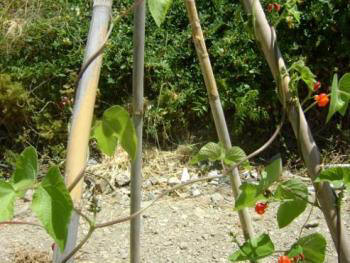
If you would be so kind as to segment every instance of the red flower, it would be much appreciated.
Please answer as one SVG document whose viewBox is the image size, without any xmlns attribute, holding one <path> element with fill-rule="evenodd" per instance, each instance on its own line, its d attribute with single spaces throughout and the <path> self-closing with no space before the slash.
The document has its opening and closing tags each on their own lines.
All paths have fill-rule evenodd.
<svg viewBox="0 0 350 263">
<path fill-rule="evenodd" d="M 273 3 L 274 8 L 278 13 L 280 11 L 281 7 L 281 5 L 277 3 Z"/>
<path fill-rule="evenodd" d="M 289 257 L 287 256 L 280 256 L 278 259 L 278 263 L 291 263 L 291 261 Z"/>
<path fill-rule="evenodd" d="M 314 97 L 319 107 L 323 107 L 327 106 L 329 102 L 329 98 L 327 94 L 323 93 L 322 93 L 318 95 L 317 95 Z"/>
<path fill-rule="evenodd" d="M 271 2 L 269 5 L 268 3 L 267 10 L 268 12 L 272 12 L 273 8 L 274 10 L 274 6 Z"/>
<path fill-rule="evenodd" d="M 317 91 L 321 86 L 321 85 L 320 81 L 316 81 L 318 82 L 315 82 L 313 87 L 314 91 Z"/>
<path fill-rule="evenodd" d="M 268 207 L 267 203 L 257 203 L 255 207 L 255 211 L 260 215 L 261 215 L 265 213 L 265 209 Z"/>
</svg>

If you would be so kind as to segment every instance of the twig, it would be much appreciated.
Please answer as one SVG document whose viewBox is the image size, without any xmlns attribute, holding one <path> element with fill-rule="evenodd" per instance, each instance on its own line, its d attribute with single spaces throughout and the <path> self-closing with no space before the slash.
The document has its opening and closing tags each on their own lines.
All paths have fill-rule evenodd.
<svg viewBox="0 0 350 263">
<path fill-rule="evenodd" d="M 38 226 L 39 227 L 44 228 L 44 227 L 36 223 L 21 221 L 2 221 L 1 223 L 0 221 L 0 225 L 26 225 Z"/>
</svg>

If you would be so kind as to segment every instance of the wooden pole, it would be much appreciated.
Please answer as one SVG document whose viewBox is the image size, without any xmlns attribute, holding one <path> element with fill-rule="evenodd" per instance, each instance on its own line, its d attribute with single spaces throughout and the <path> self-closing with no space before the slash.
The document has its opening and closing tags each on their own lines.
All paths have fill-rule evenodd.
<svg viewBox="0 0 350 263">
<path fill-rule="evenodd" d="M 285 97 L 286 105 L 283 105 L 287 111 L 288 117 L 300 146 L 303 159 L 309 173 L 309 177 L 313 180 L 317 177 L 320 171 L 320 153 L 307 122 L 303 111 L 298 100 L 291 95 L 289 88 L 290 78 L 286 70 L 286 66 L 278 46 L 275 29 L 269 25 L 259 0 L 242 0 L 247 13 L 255 20 L 255 33 L 256 39 L 264 54 L 275 80 L 278 85 L 280 95 Z M 350 237 L 342 223 L 340 225 L 341 232 L 337 228 L 337 220 L 338 214 L 335 199 L 335 194 L 328 183 L 314 184 L 317 198 L 320 204 L 334 243 L 338 251 L 338 256 L 341 263 L 350 263 Z M 340 237 L 340 246 L 337 238 Z"/>
<path fill-rule="evenodd" d="M 66 184 L 70 185 L 81 172 L 85 168 L 88 157 L 88 144 L 89 140 L 96 95 L 102 61 L 102 54 L 94 60 L 86 70 L 79 83 L 74 105 L 71 127 L 68 141 L 67 158 L 65 172 Z M 84 59 L 84 63 L 98 50 L 105 40 L 111 15 L 112 0 L 94 0 L 93 11 Z M 79 222 L 79 217 L 77 213 L 73 212 L 69 228 L 68 239 L 66 247 L 62 255 L 55 245 L 55 249 L 53 259 L 53 263 L 60 263 L 65 256 L 72 251 L 76 244 Z M 75 206 L 79 208 L 82 194 L 83 179 L 81 180 L 71 192 L 71 196 Z M 73 262 L 72 258 L 67 262 Z"/>
<path fill-rule="evenodd" d="M 145 27 L 145 1 L 143 1 L 136 6 L 134 13 L 134 22 L 133 43 L 134 47 L 133 56 L 133 120 L 136 132 L 137 140 L 137 144 L 136 157 L 131 166 L 131 204 L 130 215 L 140 210 L 142 197 L 141 193 L 142 179 L 142 140 L 143 118 L 143 104 L 144 82 L 144 49 Z M 141 262 L 141 245 L 140 241 L 141 231 L 141 215 L 138 215 L 131 220 L 130 225 L 130 263 L 137 263 Z"/>
<path fill-rule="evenodd" d="M 212 113 L 219 139 L 223 144 L 226 149 L 231 148 L 231 142 L 225 118 L 220 100 L 214 75 L 204 39 L 196 7 L 194 0 L 185 0 L 188 15 L 192 29 L 193 39 L 200 64 L 200 67 L 203 75 L 209 98 Z M 250 216 L 247 209 L 243 209 L 238 212 L 244 236 L 246 240 L 254 237 L 254 232 Z M 239 187 L 241 183 L 238 170 L 236 167 L 233 171 L 230 177 L 232 189 L 235 199 L 240 193 Z"/>
</svg>

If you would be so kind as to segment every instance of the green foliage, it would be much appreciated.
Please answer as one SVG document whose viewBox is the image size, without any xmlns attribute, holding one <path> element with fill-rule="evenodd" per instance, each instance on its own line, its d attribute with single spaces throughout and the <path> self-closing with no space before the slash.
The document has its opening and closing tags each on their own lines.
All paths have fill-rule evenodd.
<svg viewBox="0 0 350 263">
<path fill-rule="evenodd" d="M 290 255 L 296 248 L 299 252 L 300 248 L 305 257 L 305 262 L 316 263 L 320 263 L 324 262 L 326 249 L 326 241 L 324 237 L 320 234 L 316 233 L 305 236 L 300 239 L 293 245 L 291 251 L 287 254 Z"/>
<path fill-rule="evenodd" d="M 262 177 L 258 185 L 246 183 L 243 183 L 240 187 L 241 192 L 237 198 L 235 202 L 235 209 L 240 210 L 247 207 L 252 207 L 258 202 L 256 201 L 266 200 L 265 192 L 273 183 L 277 181 L 280 176 L 282 172 L 282 162 L 280 156 L 276 155 L 273 160 L 266 168 L 266 172 L 262 172 Z"/>
<path fill-rule="evenodd" d="M 330 182 L 336 187 L 340 187 L 345 185 L 346 187 L 350 189 L 350 168 L 346 167 L 331 167 L 333 168 L 328 168 L 321 171 L 320 175 L 315 179 L 315 182 L 319 182 L 326 181 Z"/>
<path fill-rule="evenodd" d="M 6 1 L 0 11 L 0 73 L 12 76 L 11 87 L 15 96 L 0 92 L 0 112 L 9 105 L 7 119 L 0 118 L 0 134 L 1 144 L 15 150 L 25 143 L 40 144 L 38 149 L 52 155 L 63 154 L 67 136 L 67 126 L 71 113 L 71 105 L 62 106 L 62 97 L 74 98 L 76 76 L 82 62 L 92 6 L 91 2 L 82 0 L 68 1 L 39 0 L 29 1 Z M 208 100 L 193 43 L 183 0 L 174 0 L 160 29 L 152 19 L 147 19 L 146 30 L 147 38 L 145 52 L 145 95 L 149 102 L 145 116 L 145 135 L 160 142 L 175 141 L 189 131 L 204 130 L 206 135 L 213 124 L 209 122 L 203 123 L 209 114 Z M 270 134 L 279 106 L 269 68 L 251 36 L 249 21 L 240 3 L 227 0 L 215 0 L 197 2 L 200 19 L 227 119 L 236 138 L 254 126 L 257 139 L 262 134 Z M 289 1 L 277 1 L 292 19 L 291 25 L 286 18 L 280 22 L 277 31 L 280 47 L 288 65 L 299 60 L 302 54 L 306 63 L 321 81 L 329 78 L 329 72 L 338 71 L 339 76 L 347 71 L 350 58 L 350 50 L 343 48 L 350 45 L 349 14 L 350 3 L 343 1 Z M 99 115 L 110 105 L 130 103 L 132 62 L 132 15 L 122 19 L 122 23 L 115 26 L 105 52 L 95 113 Z M 114 2 L 114 15 L 132 3 L 128 0 Z M 279 19 L 278 14 L 270 13 L 266 15 L 272 22 Z M 302 10 L 298 17 L 288 13 L 294 10 Z M 314 126 L 321 125 L 316 118 L 309 118 Z M 266 6 L 272 1 L 263 0 L 261 5 Z M 301 19 L 297 24 L 295 18 Z M 22 88 L 14 87 L 22 84 Z"/>
<path fill-rule="evenodd" d="M 15 190 L 12 185 L 12 184 L 2 181 L 0 181 L 0 222 L 2 221 L 11 220 L 13 216 L 14 212 L 14 204 L 16 196 L 16 194 Z"/>
<path fill-rule="evenodd" d="M 329 109 L 326 122 L 328 122 L 336 112 L 338 112 L 343 116 L 345 116 L 347 108 L 349 103 L 350 97 L 350 73 L 346 73 L 339 81 L 339 84 L 337 74 L 334 74 L 332 83 L 331 98 Z"/>
<path fill-rule="evenodd" d="M 124 150 L 128 153 L 132 160 L 134 160 L 136 153 L 137 142 L 136 133 L 131 119 L 128 113 L 125 109 L 121 107 L 116 105 L 109 108 L 104 112 L 101 120 L 97 121 L 92 131 L 92 137 L 96 139 L 99 147 L 101 151 L 110 156 L 114 155 L 118 141 L 119 141 Z"/>
<path fill-rule="evenodd" d="M 149 8 L 150 12 L 156 23 L 158 27 L 159 27 L 164 20 L 168 11 L 171 6 L 172 2 L 172 0 L 149 0 L 148 3 Z"/>
<path fill-rule="evenodd" d="M 242 161 L 243 160 L 242 166 L 246 168 L 250 168 L 249 161 L 247 160 L 243 161 L 247 156 L 244 151 L 240 147 L 234 146 L 226 150 L 221 143 L 209 142 L 201 148 L 197 154 L 193 156 L 190 162 L 191 164 L 195 164 L 202 161 L 208 160 L 212 162 L 217 161 L 223 161 L 224 164 L 229 165 L 233 165 Z"/>
<path fill-rule="evenodd" d="M 263 234 L 258 237 L 254 239 L 248 241 L 243 244 L 238 251 L 237 251 L 230 256 L 229 259 L 232 262 L 236 262 L 241 261 L 250 260 L 254 261 L 268 256 L 272 254 L 273 254 L 274 250 L 275 250 L 274 245 L 271 240 L 268 234 Z"/>
<path fill-rule="evenodd" d="M 308 200 L 308 190 L 306 185 L 299 180 L 293 179 L 282 183 L 278 185 L 274 195 L 275 198 L 282 201 L 281 205 L 279 207 L 277 214 L 277 221 L 280 229 L 288 225 L 306 209 Z"/>
<path fill-rule="evenodd" d="M 14 188 L 19 196 L 23 195 L 28 188 L 31 188 L 36 180 L 38 169 L 38 159 L 36 151 L 34 147 L 27 147 L 18 157 L 16 161 L 16 168 L 14 173 L 11 179 L 11 183 Z"/>
<path fill-rule="evenodd" d="M 11 179 L 7 182 L 0 180 L 0 221 L 12 220 L 14 213 L 14 206 L 16 197 L 22 197 L 29 188 L 35 188 L 31 208 L 43 225 L 45 229 L 63 251 L 66 243 L 70 218 L 73 208 L 73 203 L 64 182 L 64 179 L 60 173 L 58 166 L 51 167 L 40 184 L 36 184 L 38 169 L 38 159 L 35 147 L 27 147 L 17 158 L 15 171 Z"/>
<path fill-rule="evenodd" d="M 45 228 L 48 233 L 55 241 L 58 245 L 61 251 L 63 251 L 66 244 L 68 233 L 68 226 L 73 208 L 73 204 L 69 193 L 64 183 L 64 180 L 60 172 L 58 167 L 55 166 L 50 168 L 47 174 L 36 190 L 34 194 L 31 208 Z"/>
<path fill-rule="evenodd" d="M 31 98 L 30 93 L 24 89 L 22 85 L 18 82 L 13 82 L 9 74 L 0 74 L 0 113 L 1 111 L 0 125 L 4 125 L 8 131 L 14 132 L 17 128 L 18 129 L 22 126 L 27 124 L 30 118 L 30 114 L 32 113 L 33 109 L 33 98 Z"/>
</svg>

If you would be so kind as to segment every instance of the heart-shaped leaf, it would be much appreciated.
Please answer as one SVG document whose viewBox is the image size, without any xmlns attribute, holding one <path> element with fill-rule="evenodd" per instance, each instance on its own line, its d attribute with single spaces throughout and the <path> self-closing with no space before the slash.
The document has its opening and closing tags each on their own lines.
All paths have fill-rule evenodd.
<svg viewBox="0 0 350 263">
<path fill-rule="evenodd" d="M 2 181 L 0 181 L 0 222 L 2 221 L 11 220 L 13 216 L 14 212 L 14 205 L 16 194 L 15 190 L 12 185 L 12 184 Z"/>
<path fill-rule="evenodd" d="M 232 262 L 244 261 L 246 260 L 255 261 L 262 258 L 266 257 L 274 253 L 274 245 L 271 240 L 268 234 L 263 234 L 258 237 L 254 239 L 249 240 L 242 245 L 239 250 L 232 254 L 228 259 Z"/>
<path fill-rule="evenodd" d="M 58 245 L 61 251 L 63 251 L 66 244 L 68 232 L 68 227 L 73 207 L 73 203 L 69 193 L 66 187 L 63 179 L 57 166 L 55 166 L 50 168 L 47 174 L 33 195 L 33 199 L 31 208 L 42 224 L 48 233 L 55 241 Z"/>
<path fill-rule="evenodd" d="M 11 183 L 19 196 L 23 196 L 25 192 L 28 188 L 32 187 L 36 179 L 38 170 L 38 160 L 37 153 L 34 147 L 30 146 L 30 147 L 25 148 L 22 152 L 18 157 L 16 161 L 16 168 L 14 174 L 11 179 Z"/>
</svg>

